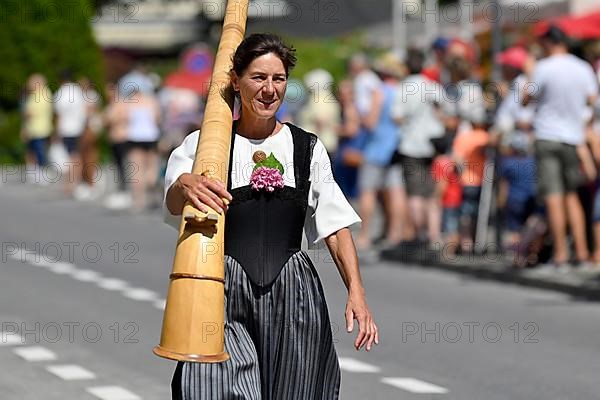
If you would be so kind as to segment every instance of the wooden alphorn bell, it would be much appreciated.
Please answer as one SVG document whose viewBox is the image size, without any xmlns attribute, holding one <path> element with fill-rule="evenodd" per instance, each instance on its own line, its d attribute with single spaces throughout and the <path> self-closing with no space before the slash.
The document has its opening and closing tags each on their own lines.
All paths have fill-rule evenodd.
<svg viewBox="0 0 600 400">
<path fill-rule="evenodd" d="M 214 211 L 203 213 L 187 202 L 183 210 L 164 314 L 160 344 L 153 349 L 158 356 L 179 361 L 198 362 L 221 362 L 230 359 L 224 348 L 224 233 L 225 216 Z M 228 0 L 221 38 L 217 52 L 192 172 L 219 179 L 227 185 L 232 130 L 234 98 L 230 83 L 230 74 L 233 55 L 244 37 L 247 17 L 248 0 Z"/>
</svg>

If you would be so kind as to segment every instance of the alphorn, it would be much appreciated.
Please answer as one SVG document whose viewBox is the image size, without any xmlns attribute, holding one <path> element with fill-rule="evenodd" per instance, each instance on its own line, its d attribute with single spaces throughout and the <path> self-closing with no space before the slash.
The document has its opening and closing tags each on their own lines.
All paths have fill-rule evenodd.
<svg viewBox="0 0 600 400">
<path fill-rule="evenodd" d="M 199 362 L 221 362 L 230 359 L 224 348 L 224 234 L 225 216 L 212 211 L 204 214 L 187 202 L 183 210 L 165 308 L 160 343 L 153 351 L 158 356 L 178 361 Z M 233 54 L 243 39 L 247 20 L 248 0 L 228 0 L 220 41 L 216 56 L 192 172 L 218 179 L 227 184 L 232 131 L 234 98 L 230 83 L 230 75 Z"/>
</svg>

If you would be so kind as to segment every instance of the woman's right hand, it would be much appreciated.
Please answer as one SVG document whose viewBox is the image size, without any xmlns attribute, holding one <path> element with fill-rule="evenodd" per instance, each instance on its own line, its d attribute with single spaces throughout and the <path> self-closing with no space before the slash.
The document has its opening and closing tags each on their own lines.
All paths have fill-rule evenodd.
<svg viewBox="0 0 600 400">
<path fill-rule="evenodd" d="M 197 174 L 189 173 L 182 173 L 174 184 L 183 197 L 184 201 L 188 201 L 201 212 L 209 213 L 209 207 L 221 214 L 227 211 L 228 205 L 232 198 L 231 194 L 227 190 L 225 184 L 218 179 L 212 178 Z"/>
</svg>

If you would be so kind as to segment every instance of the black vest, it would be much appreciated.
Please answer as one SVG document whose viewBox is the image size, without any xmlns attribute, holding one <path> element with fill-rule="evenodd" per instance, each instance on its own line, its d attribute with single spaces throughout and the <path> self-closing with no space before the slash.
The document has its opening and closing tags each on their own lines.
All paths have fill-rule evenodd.
<svg viewBox="0 0 600 400">
<path fill-rule="evenodd" d="M 235 189 L 231 189 L 231 175 L 228 180 L 229 184 L 228 188 L 233 198 L 226 215 L 225 232 L 225 254 L 238 261 L 252 282 L 262 287 L 269 286 L 277 277 L 288 259 L 301 248 L 302 235 L 308 202 L 310 167 L 313 150 L 317 137 L 291 124 L 287 124 L 292 134 L 294 150 L 294 168 L 295 188 L 287 186 L 271 192 L 253 190 L 249 184 Z M 235 141 L 233 137 L 231 148 L 232 154 Z M 233 156 L 230 156 L 230 175 Z"/>
</svg>

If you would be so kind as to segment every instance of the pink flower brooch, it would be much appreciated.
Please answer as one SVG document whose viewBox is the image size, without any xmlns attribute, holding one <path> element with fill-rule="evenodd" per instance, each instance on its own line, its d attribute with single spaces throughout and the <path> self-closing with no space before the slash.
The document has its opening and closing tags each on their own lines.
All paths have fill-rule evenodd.
<svg viewBox="0 0 600 400">
<path fill-rule="evenodd" d="M 258 150 L 253 155 L 253 161 L 256 163 L 250 178 L 250 183 L 253 189 L 257 191 L 264 190 L 268 192 L 273 192 L 277 188 L 284 188 L 284 183 L 283 176 L 284 170 L 283 166 L 272 153 L 267 158 L 265 152 Z"/>
</svg>

